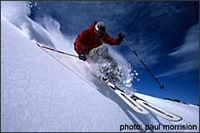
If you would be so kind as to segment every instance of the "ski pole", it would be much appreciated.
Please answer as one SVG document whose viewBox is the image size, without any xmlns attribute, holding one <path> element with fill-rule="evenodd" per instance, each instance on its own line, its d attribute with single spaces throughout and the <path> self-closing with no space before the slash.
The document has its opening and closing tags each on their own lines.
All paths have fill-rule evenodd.
<svg viewBox="0 0 200 133">
<path fill-rule="evenodd" d="M 42 45 L 41 46 L 38 42 L 37 45 L 41 48 L 43 48 L 56 52 L 70 56 L 78 58 L 78 56 L 71 54 L 58 50 L 52 48 Z"/>
<path fill-rule="evenodd" d="M 133 48 L 132 46 L 126 46 L 129 47 L 129 48 L 135 55 L 140 61 L 147 70 L 149 73 L 158 84 L 159 84 L 160 88 L 160 89 L 164 89 L 164 85 L 162 85 L 159 81 L 154 75 L 152 72 L 143 61 L 141 58 L 140 60 L 140 58 L 136 52 Z M 127 42 L 126 40 L 125 42 Z"/>
</svg>

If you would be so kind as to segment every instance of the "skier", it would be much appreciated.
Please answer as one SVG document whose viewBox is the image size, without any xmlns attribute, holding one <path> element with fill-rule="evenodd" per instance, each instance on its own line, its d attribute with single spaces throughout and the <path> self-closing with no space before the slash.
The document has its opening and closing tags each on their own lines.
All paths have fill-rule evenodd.
<svg viewBox="0 0 200 133">
<path fill-rule="evenodd" d="M 85 61 L 88 59 L 92 60 L 95 64 L 101 58 L 105 59 L 106 60 L 111 63 L 110 64 L 111 68 L 113 69 L 117 67 L 117 63 L 109 53 L 108 48 L 104 45 L 101 44 L 106 43 L 112 45 L 118 45 L 123 41 L 124 35 L 121 33 L 118 34 L 118 38 L 116 39 L 115 39 L 107 34 L 106 31 L 105 23 L 103 22 L 93 22 L 89 27 L 89 28 L 81 32 L 77 37 L 74 43 L 74 48 L 77 53 L 78 53 L 79 59 Z"/>
</svg>

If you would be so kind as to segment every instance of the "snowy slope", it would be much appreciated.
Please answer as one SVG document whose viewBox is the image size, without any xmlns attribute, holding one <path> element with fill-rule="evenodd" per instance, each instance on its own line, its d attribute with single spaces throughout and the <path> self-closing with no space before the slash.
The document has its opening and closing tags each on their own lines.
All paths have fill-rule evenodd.
<svg viewBox="0 0 200 133">
<path fill-rule="evenodd" d="M 179 103 L 162 99 L 150 96 L 145 95 L 143 94 L 135 93 L 135 95 L 146 100 L 155 105 L 156 105 L 165 110 L 172 113 L 177 114 L 183 118 L 183 120 L 179 122 L 173 122 L 174 125 L 182 124 L 183 125 L 197 125 L 199 131 L 199 107 L 195 105 L 189 105 L 181 103 Z M 163 122 L 161 123 L 168 123 L 167 121 L 165 122 L 157 116 L 157 118 L 160 119 L 158 120 Z M 187 131 L 189 131 L 188 129 Z"/>
<path fill-rule="evenodd" d="M 2 63 L 1 61 L 2 73 L 1 77 L 2 81 L 1 90 L 2 97 L 1 101 L 2 111 L 1 118 L 2 116 L 2 131 L 118 131 L 121 123 L 132 122 L 116 102 L 109 100 L 98 92 L 97 89 L 84 81 L 49 56 L 32 42 L 26 38 L 13 25 L 2 19 Z"/>
<path fill-rule="evenodd" d="M 168 121 L 161 117 L 153 113 L 146 115 L 142 115 L 137 113 L 124 103 L 117 95 L 107 88 L 104 83 L 93 78 L 88 74 L 89 68 L 86 63 L 70 57 L 65 56 L 48 51 L 48 53 L 38 47 L 32 39 L 36 39 L 44 43 L 49 43 L 49 45 L 65 51 L 72 52 L 69 45 L 66 50 L 53 39 L 52 31 L 51 33 L 43 29 L 30 19 L 26 19 L 28 26 L 22 27 L 20 28 L 21 25 L 13 25 L 2 16 L 1 23 L 1 36 L 2 40 L 1 49 L 1 66 L 2 70 L 1 77 L 1 131 L 101 131 L 105 131 L 120 132 L 120 126 L 125 124 L 130 125 L 142 125 L 143 128 L 139 130 L 126 130 L 129 131 L 139 131 L 143 132 L 145 129 L 145 125 L 157 125 L 161 124 L 176 125 L 184 124 L 199 125 L 199 107 L 192 105 L 186 105 L 148 96 L 142 94 L 136 93 L 136 95 L 147 100 L 163 109 L 181 116 L 184 120 L 177 122 Z M 54 34 L 54 37 L 59 38 L 58 40 L 66 41 L 61 34 Z M 157 130 L 149 130 L 152 131 L 164 131 L 161 129 Z M 169 131 L 174 132 L 174 130 L 170 130 Z"/>
<path fill-rule="evenodd" d="M 183 117 L 183 121 L 180 122 L 183 123 L 184 123 L 185 120 L 185 123 L 195 124 L 199 125 L 199 107 L 195 105 L 189 105 L 175 102 L 162 99 L 158 98 L 145 95 L 137 93 L 135 93 L 137 96 L 147 100 L 148 101 L 155 104 L 155 105 L 159 105 L 160 108 L 161 106 L 161 108 L 173 113 L 178 114 L 182 117 Z"/>
</svg>

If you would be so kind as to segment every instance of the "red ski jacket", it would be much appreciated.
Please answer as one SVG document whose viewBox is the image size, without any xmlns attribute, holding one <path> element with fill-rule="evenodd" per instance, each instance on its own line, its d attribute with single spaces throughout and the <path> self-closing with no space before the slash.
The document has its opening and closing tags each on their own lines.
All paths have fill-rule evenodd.
<svg viewBox="0 0 200 133">
<path fill-rule="evenodd" d="M 95 22 L 91 24 L 88 29 L 85 30 L 80 33 L 77 37 L 74 43 L 74 48 L 77 53 L 80 54 L 82 53 L 88 55 L 91 49 L 95 48 L 99 46 L 103 44 L 101 43 L 106 43 L 112 45 L 119 45 L 121 42 L 121 40 L 117 39 L 115 39 L 110 36 L 105 32 L 104 32 L 102 36 L 98 37 L 99 36 L 95 36 L 94 30 L 95 24 L 98 22 Z"/>
</svg>

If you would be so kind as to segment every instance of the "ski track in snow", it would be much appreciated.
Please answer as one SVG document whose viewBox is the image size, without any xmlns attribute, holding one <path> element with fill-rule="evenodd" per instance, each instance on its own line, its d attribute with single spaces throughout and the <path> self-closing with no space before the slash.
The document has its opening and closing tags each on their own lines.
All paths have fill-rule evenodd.
<svg viewBox="0 0 200 133">
<path fill-rule="evenodd" d="M 199 125 L 198 117 L 199 108 L 195 106 L 191 106 L 160 99 L 137 93 L 136 95 L 168 111 L 172 111 L 184 118 L 179 122 L 170 122 L 152 113 L 146 115 L 138 114 L 125 103 L 111 90 L 107 88 L 106 84 L 94 78 L 85 78 L 86 82 L 80 77 L 88 76 L 87 65 L 80 61 L 70 57 L 65 56 L 48 51 L 48 54 L 27 37 L 19 29 L 3 18 L 1 20 L 2 25 L 1 29 L 2 35 L 2 60 L 1 65 L 2 69 L 1 78 L 2 83 L 1 86 L 1 103 L 2 109 L 1 113 L 2 131 L 100 131 L 109 131 L 116 132 L 120 131 L 120 125 L 126 124 L 129 125 L 136 124 L 140 125 L 159 124 L 186 124 L 186 123 Z M 78 71 L 80 75 L 76 75 L 71 71 Z M 36 32 L 34 36 L 39 36 Z M 63 64 L 59 63 L 57 60 L 61 61 Z M 139 131 L 144 131 L 144 128 Z"/>
</svg>

